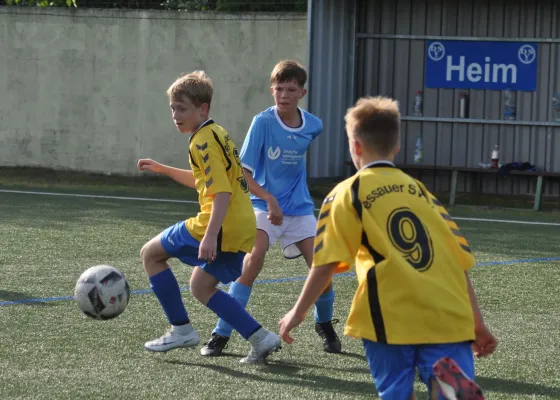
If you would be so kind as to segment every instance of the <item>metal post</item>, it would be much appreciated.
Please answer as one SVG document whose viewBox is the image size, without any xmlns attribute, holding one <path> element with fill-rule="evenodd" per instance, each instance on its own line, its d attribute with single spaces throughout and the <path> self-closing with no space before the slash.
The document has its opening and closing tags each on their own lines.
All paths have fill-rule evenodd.
<svg viewBox="0 0 560 400">
<path fill-rule="evenodd" d="M 538 176 L 534 204 L 534 208 L 533 206 L 534 211 L 540 211 L 541 207 L 542 190 L 543 182 L 543 176 Z"/>
</svg>

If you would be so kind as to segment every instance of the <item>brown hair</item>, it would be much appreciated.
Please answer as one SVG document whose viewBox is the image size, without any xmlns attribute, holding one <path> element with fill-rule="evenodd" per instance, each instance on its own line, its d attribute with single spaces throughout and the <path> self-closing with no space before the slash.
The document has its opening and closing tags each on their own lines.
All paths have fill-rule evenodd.
<svg viewBox="0 0 560 400">
<path fill-rule="evenodd" d="M 399 144 L 400 138 L 400 119 L 399 104 L 397 101 L 387 97 L 379 96 L 360 98 L 353 107 L 349 108 L 345 117 L 347 132 L 351 133 L 362 139 L 366 148 L 374 151 L 383 156 L 387 156 L 391 154 Z"/>
<path fill-rule="evenodd" d="M 187 97 L 193 104 L 197 108 L 206 102 L 210 107 L 213 93 L 213 82 L 204 71 L 197 70 L 188 74 L 181 76 L 171 85 L 167 91 L 169 97 L 174 100 L 181 100 L 183 96 Z"/>
<path fill-rule="evenodd" d="M 303 65 L 295 61 L 291 60 L 282 60 L 276 64 L 271 74 L 270 81 L 272 85 L 279 83 L 289 82 L 290 81 L 295 80 L 300 87 L 304 87 L 306 83 L 307 79 L 307 73 Z"/>
</svg>

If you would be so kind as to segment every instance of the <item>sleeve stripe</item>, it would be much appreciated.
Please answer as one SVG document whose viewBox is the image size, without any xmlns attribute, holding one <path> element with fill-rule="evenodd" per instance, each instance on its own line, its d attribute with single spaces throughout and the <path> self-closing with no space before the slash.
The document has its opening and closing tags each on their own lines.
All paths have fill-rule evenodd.
<svg viewBox="0 0 560 400">
<path fill-rule="evenodd" d="M 228 154 L 224 146 L 221 142 L 218 135 L 212 130 L 213 135 L 215 140 L 221 149 L 224 156 L 228 164 L 226 167 L 226 171 L 229 171 L 232 165 L 232 163 Z"/>
<path fill-rule="evenodd" d="M 193 165 L 198 168 L 198 166 L 194 160 L 194 158 L 189 148 L 189 154 L 190 160 L 192 164 Z"/>
<path fill-rule="evenodd" d="M 465 238 L 464 237 L 461 232 L 457 229 L 454 229 L 450 227 L 452 233 L 456 236 L 461 238 Z"/>
<path fill-rule="evenodd" d="M 213 178 L 211 178 L 206 182 L 205 186 L 206 184 L 206 188 L 209 188 L 213 183 Z"/>
<path fill-rule="evenodd" d="M 352 200 L 352 204 L 358 215 L 359 220 L 361 221 L 362 219 L 362 213 L 363 211 L 361 202 L 360 202 L 358 194 L 359 194 L 360 178 L 358 175 L 352 184 L 351 189 Z"/>
<path fill-rule="evenodd" d="M 324 211 L 320 214 L 318 219 L 320 220 L 329 216 L 330 210 L 331 209 L 328 209 Z"/>
<path fill-rule="evenodd" d="M 207 175 L 209 174 L 211 170 L 211 166 L 208 166 L 205 170 L 204 172 L 206 176 Z"/>
<path fill-rule="evenodd" d="M 452 217 L 449 214 L 441 213 L 442 217 L 447 221 L 453 221 Z"/>
<path fill-rule="evenodd" d="M 242 163 L 242 167 L 248 170 L 252 173 L 254 173 L 254 168 L 253 168 L 250 166 L 246 164 Z"/>
<path fill-rule="evenodd" d="M 326 224 L 323 225 L 319 228 L 317 229 L 316 236 L 318 236 L 322 234 L 326 229 Z"/>
<path fill-rule="evenodd" d="M 323 240 L 321 240 L 314 249 L 314 253 L 316 253 L 322 249 L 323 245 Z"/>
<path fill-rule="evenodd" d="M 205 163 L 207 162 L 209 158 L 209 154 L 206 154 L 203 158 L 203 162 Z"/>
</svg>

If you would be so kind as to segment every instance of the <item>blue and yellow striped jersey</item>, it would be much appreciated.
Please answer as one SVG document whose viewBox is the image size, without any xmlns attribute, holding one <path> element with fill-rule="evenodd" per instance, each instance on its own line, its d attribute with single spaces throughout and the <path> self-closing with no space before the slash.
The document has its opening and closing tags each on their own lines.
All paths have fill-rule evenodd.
<svg viewBox="0 0 560 400">
<path fill-rule="evenodd" d="M 346 271 L 355 263 L 358 284 L 345 329 L 345 335 L 391 344 L 419 344 L 460 342 L 474 339 L 474 322 L 465 273 L 476 263 L 468 243 L 442 205 L 422 184 L 387 162 L 381 162 L 364 167 L 352 177 L 340 183 L 325 199 L 318 220 L 313 267 L 334 263 L 338 264 L 337 272 Z"/>
<path fill-rule="evenodd" d="M 230 203 L 218 239 L 218 249 L 225 252 L 251 252 L 256 236 L 256 221 L 249 195 L 249 188 L 242 169 L 237 149 L 233 141 L 225 129 L 216 124 L 212 120 L 208 120 L 191 136 L 189 144 L 189 160 L 193 172 L 200 205 L 200 211 L 196 217 L 191 218 L 186 221 L 187 229 L 195 239 L 202 241 L 211 216 L 213 196 L 218 193 L 223 192 L 231 193 Z"/>
</svg>

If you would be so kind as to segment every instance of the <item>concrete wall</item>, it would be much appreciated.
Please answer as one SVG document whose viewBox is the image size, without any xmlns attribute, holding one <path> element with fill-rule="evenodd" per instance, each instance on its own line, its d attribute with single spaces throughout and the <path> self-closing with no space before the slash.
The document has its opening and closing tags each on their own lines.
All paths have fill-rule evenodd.
<svg viewBox="0 0 560 400">
<path fill-rule="evenodd" d="M 134 174 L 137 158 L 148 157 L 180 167 L 188 167 L 188 137 L 179 135 L 171 121 L 166 90 L 177 76 L 196 69 L 204 69 L 214 80 L 215 92 L 211 116 L 227 129 L 240 147 L 253 115 L 272 104 L 272 98 L 268 90 L 270 70 L 280 58 L 294 58 L 304 63 L 307 59 L 307 23 L 305 14 L 279 15 L 220 15 L 149 11 L 77 10 L 0 7 L 0 166 L 35 166 L 109 173 Z"/>
</svg>

